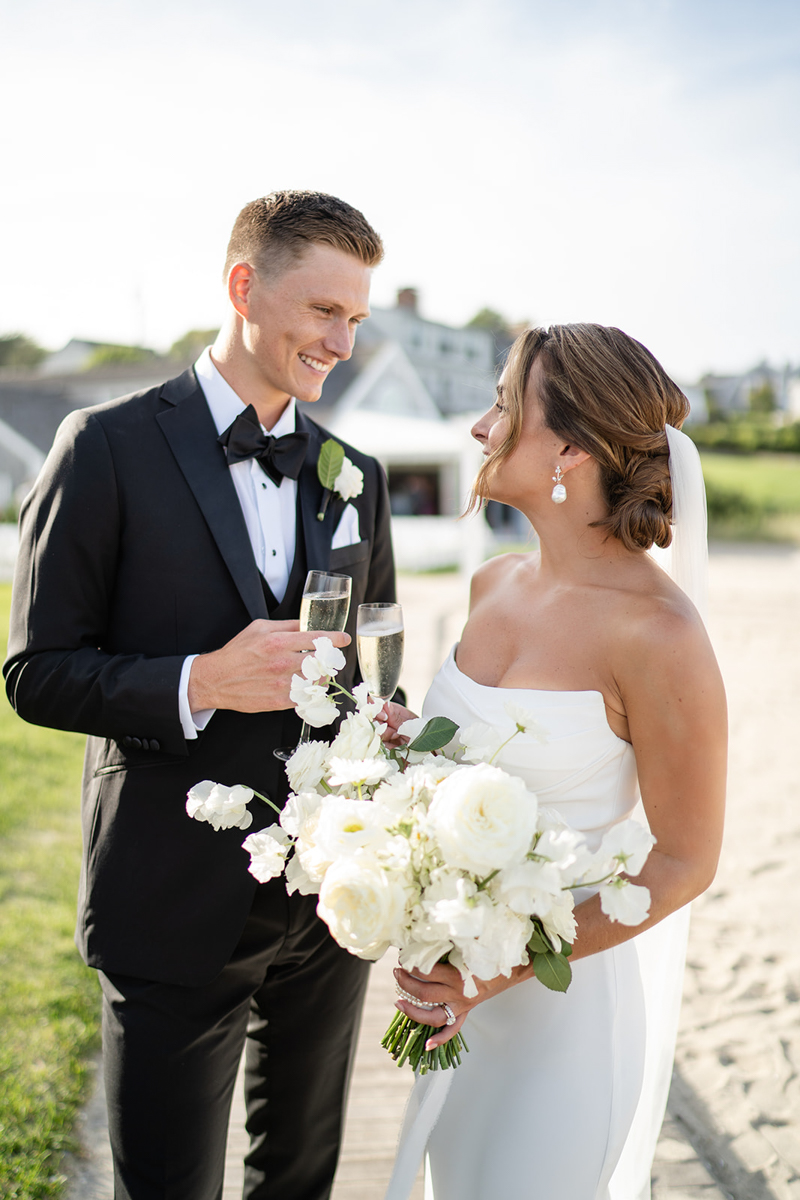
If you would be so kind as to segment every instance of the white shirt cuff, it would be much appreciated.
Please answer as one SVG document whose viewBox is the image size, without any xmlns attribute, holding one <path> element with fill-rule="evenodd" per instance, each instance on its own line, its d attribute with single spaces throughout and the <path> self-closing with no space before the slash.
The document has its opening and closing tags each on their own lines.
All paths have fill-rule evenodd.
<svg viewBox="0 0 800 1200">
<path fill-rule="evenodd" d="M 204 729 L 217 709 L 210 709 L 202 710 L 192 713 L 189 706 L 188 687 L 192 663 L 198 655 L 189 655 L 184 661 L 180 678 L 178 696 L 180 721 L 184 735 L 187 740 L 197 739 L 198 732 Z"/>
</svg>

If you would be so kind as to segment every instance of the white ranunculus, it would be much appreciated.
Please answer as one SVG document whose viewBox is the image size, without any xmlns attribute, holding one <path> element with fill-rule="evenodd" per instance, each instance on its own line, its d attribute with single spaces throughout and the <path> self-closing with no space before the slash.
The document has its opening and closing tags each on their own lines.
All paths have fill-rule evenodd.
<svg viewBox="0 0 800 1200">
<path fill-rule="evenodd" d="M 369 855 L 361 854 L 352 858 L 340 859 L 328 869 L 321 887 L 317 911 L 338 944 L 360 957 L 373 960 L 379 958 L 390 945 L 400 940 L 407 898 L 403 877 L 385 869 Z"/>
<path fill-rule="evenodd" d="M 363 492 L 363 473 L 346 455 L 343 460 L 341 469 L 334 484 L 334 489 L 345 502 L 357 497 Z"/>
<path fill-rule="evenodd" d="M 467 762 L 482 763 L 488 763 L 497 753 L 502 745 L 513 734 L 513 729 L 508 728 L 501 730 L 481 722 L 477 722 L 467 727 L 459 730 L 458 738 L 463 748 L 462 758 Z"/>
<path fill-rule="evenodd" d="M 323 801 L 314 836 L 315 847 L 326 858 L 333 862 L 340 858 L 368 847 L 376 847 L 386 843 L 389 837 L 383 824 L 384 810 L 370 801 L 352 799 L 342 796 L 330 796 Z"/>
<path fill-rule="evenodd" d="M 491 887 L 492 895 L 507 905 L 515 912 L 522 915 L 540 915 L 551 908 L 554 896 L 560 895 L 562 884 L 562 875 L 558 866 L 553 863 L 528 860 L 505 869 L 492 881 Z"/>
<path fill-rule="evenodd" d="M 248 869 L 260 883 L 264 883 L 280 875 L 285 867 L 286 858 L 292 846 L 292 840 L 278 824 L 273 825 L 249 835 L 243 843 L 243 848 L 252 856 Z"/>
<path fill-rule="evenodd" d="M 331 676 L 343 669 L 346 663 L 346 658 L 342 651 L 334 646 L 330 638 L 322 636 L 311 639 L 315 647 L 314 656 L 327 675 Z"/>
<path fill-rule="evenodd" d="M 632 926 L 640 925 L 649 916 L 650 902 L 650 893 L 648 888 L 632 884 L 627 880 L 620 877 L 615 877 L 600 887 L 599 892 L 602 911 L 613 921 Z"/>
<path fill-rule="evenodd" d="M 189 816 L 197 820 L 210 823 L 217 830 L 236 827 L 243 830 L 251 825 L 253 818 L 252 814 L 246 806 L 253 796 L 253 790 L 242 785 L 230 787 L 206 780 L 195 785 L 187 794 L 186 809 Z"/>
<path fill-rule="evenodd" d="M 344 718 L 337 735 L 330 747 L 330 756 L 350 759 L 362 759 L 383 756 L 380 733 L 371 719 L 363 713 L 350 713 Z"/>
<path fill-rule="evenodd" d="M 461 868 L 477 875 L 483 875 L 525 859 L 536 828 L 537 798 L 527 791 L 522 780 L 486 763 L 471 768 L 453 772 L 438 787 L 428 813 L 429 823 L 448 866 Z"/>
<path fill-rule="evenodd" d="M 293 675 L 290 690 L 290 698 L 300 718 L 315 728 L 330 724 L 338 716 L 338 710 L 334 701 L 328 694 L 327 686 L 308 681 L 301 676 Z"/>
<path fill-rule="evenodd" d="M 629 819 L 620 822 L 610 828 L 604 835 L 596 856 L 598 862 L 619 864 L 620 868 L 630 875 L 635 876 L 639 874 L 656 840 L 639 822 Z M 615 869 L 609 865 L 608 870 Z"/>
<path fill-rule="evenodd" d="M 390 760 L 383 758 L 347 759 L 335 756 L 331 756 L 329 765 L 331 770 L 326 780 L 331 787 L 341 787 L 353 784 L 359 784 L 363 786 L 369 786 L 377 784 L 394 772 L 395 766 Z"/>
<path fill-rule="evenodd" d="M 293 792 L 298 793 L 303 791 L 317 788 L 326 770 L 326 760 L 329 749 L 328 743 L 317 741 L 308 741 L 299 743 L 296 750 L 286 764 L 286 773 Z"/>
</svg>

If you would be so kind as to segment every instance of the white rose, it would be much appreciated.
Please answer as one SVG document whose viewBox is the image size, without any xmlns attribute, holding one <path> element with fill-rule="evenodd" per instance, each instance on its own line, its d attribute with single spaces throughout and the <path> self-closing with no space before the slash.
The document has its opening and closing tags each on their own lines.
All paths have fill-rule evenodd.
<svg viewBox="0 0 800 1200">
<path fill-rule="evenodd" d="M 341 725 L 339 731 L 330 748 L 331 756 L 350 759 L 358 759 L 373 758 L 383 754 L 380 734 L 372 720 L 363 713 L 349 713 Z"/>
<path fill-rule="evenodd" d="M 351 460 L 345 456 L 343 460 L 341 469 L 334 484 L 334 490 L 346 501 L 357 497 L 363 492 L 363 472 L 353 464 Z"/>
<path fill-rule="evenodd" d="M 632 926 L 640 925 L 649 916 L 650 902 L 650 891 L 645 887 L 635 885 L 620 877 L 615 877 L 600 887 L 599 892 L 602 911 L 613 921 Z"/>
<path fill-rule="evenodd" d="M 316 728 L 330 724 L 338 714 L 337 706 L 328 693 L 327 687 L 306 680 L 301 676 L 293 675 L 290 690 L 290 698 L 302 720 Z"/>
<path fill-rule="evenodd" d="M 321 888 L 317 911 L 338 944 L 360 957 L 375 960 L 401 937 L 407 896 L 403 878 L 382 868 L 375 860 L 363 854 L 353 858 L 342 859 L 329 867 Z"/>
<path fill-rule="evenodd" d="M 328 743 L 318 741 L 301 742 L 286 764 L 286 773 L 293 792 L 298 793 L 306 790 L 315 789 L 319 784 L 326 769 L 326 759 L 329 749 Z"/>
<path fill-rule="evenodd" d="M 287 856 L 292 846 L 292 841 L 279 825 L 273 825 L 251 835 L 243 842 L 243 848 L 252 856 L 248 869 L 260 883 L 264 883 L 280 875 L 284 868 Z"/>
<path fill-rule="evenodd" d="M 252 824 L 253 816 L 246 806 L 253 796 L 253 790 L 242 785 L 229 787 L 206 780 L 195 785 L 187 794 L 186 809 L 189 816 L 197 820 L 210 823 L 217 830 L 235 827 L 246 829 Z"/>
<path fill-rule="evenodd" d="M 447 864 L 482 876 L 526 857 L 536 828 L 537 798 L 527 791 L 522 780 L 486 763 L 454 772 L 439 785 L 429 809 L 429 822 Z"/>
</svg>

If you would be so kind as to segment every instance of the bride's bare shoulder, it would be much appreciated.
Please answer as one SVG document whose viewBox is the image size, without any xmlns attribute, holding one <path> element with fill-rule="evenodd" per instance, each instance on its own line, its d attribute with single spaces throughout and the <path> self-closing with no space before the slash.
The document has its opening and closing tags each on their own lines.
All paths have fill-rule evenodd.
<svg viewBox="0 0 800 1200">
<path fill-rule="evenodd" d="M 471 607 L 499 588 L 506 586 L 521 569 L 530 569 L 534 555 L 518 553 L 508 553 L 493 557 L 481 565 L 472 577 L 470 593 L 470 603 Z"/>
</svg>

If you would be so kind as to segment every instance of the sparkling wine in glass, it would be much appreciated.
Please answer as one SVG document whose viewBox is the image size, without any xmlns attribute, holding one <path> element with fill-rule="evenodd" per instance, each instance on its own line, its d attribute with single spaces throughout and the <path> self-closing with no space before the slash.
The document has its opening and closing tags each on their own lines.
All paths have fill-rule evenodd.
<svg viewBox="0 0 800 1200">
<path fill-rule="evenodd" d="M 299 623 L 301 631 L 318 631 L 323 632 L 344 631 L 349 613 L 352 580 L 349 576 L 313 570 L 308 572 L 301 601 Z M 273 751 L 274 756 L 283 761 L 288 761 L 297 747 L 281 747 Z M 309 740 L 309 726 L 303 721 L 298 744 Z"/>
<path fill-rule="evenodd" d="M 404 645 L 404 625 L 401 605 L 394 603 L 360 604 L 357 617 L 357 651 L 362 678 L 366 683 L 370 694 L 376 699 L 389 700 L 397 689 L 403 661 Z"/>
</svg>

